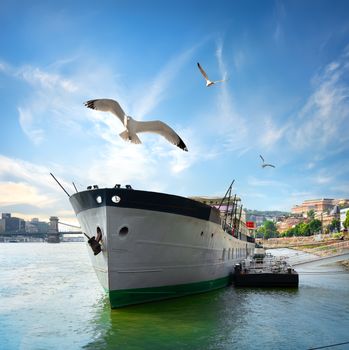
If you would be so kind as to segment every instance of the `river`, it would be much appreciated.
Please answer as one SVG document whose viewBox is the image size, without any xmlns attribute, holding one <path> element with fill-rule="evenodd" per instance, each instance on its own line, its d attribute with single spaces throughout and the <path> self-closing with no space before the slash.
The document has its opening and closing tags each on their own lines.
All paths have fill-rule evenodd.
<svg viewBox="0 0 349 350">
<path fill-rule="evenodd" d="M 339 265 L 318 266 L 314 268 L 300 269 L 300 280 L 299 289 L 279 289 L 235 288 L 231 286 L 217 291 L 165 301 L 134 306 L 116 310 L 111 310 L 107 299 L 92 270 L 84 243 L 62 243 L 58 244 L 36 243 L 1 243 L 0 248 L 0 349 L 8 350 L 17 349 L 26 350 L 69 349 L 191 349 L 306 349 L 341 343 L 347 343 L 333 348 L 337 350 L 349 349 L 349 274 Z"/>
</svg>

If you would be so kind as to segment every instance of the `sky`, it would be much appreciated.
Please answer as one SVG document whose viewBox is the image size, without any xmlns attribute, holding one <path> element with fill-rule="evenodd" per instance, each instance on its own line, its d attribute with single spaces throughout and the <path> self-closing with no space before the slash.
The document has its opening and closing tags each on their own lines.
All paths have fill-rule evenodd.
<svg viewBox="0 0 349 350">
<path fill-rule="evenodd" d="M 73 181 L 79 191 L 94 183 L 102 187 L 131 184 L 133 188 L 187 196 L 222 196 L 234 179 L 233 193 L 241 197 L 243 206 L 250 209 L 287 211 L 304 200 L 318 198 L 349 198 L 349 2 L 344 0 L 283 0 L 147 1 L 122 0 L 106 1 L 18 1 L 2 0 L 0 4 L 0 103 L 2 109 L 0 115 L 0 210 L 25 219 L 36 217 L 47 222 L 51 215 L 59 217 L 62 222 L 76 223 L 68 198 L 49 174 L 54 174 L 70 194 L 74 193 Z M 125 128 L 111 113 L 90 110 L 83 105 L 86 100 L 108 97 L 117 100 L 127 114 L 138 120 L 160 120 L 171 126 L 180 136 L 188 147 L 187 153 L 155 134 L 138 134 L 143 143 L 138 145 L 123 141 L 119 135 Z M 212 80 L 227 79 L 208 88 L 197 66 L 198 61 Z M 262 168 L 260 156 L 276 167 Z"/>
</svg>

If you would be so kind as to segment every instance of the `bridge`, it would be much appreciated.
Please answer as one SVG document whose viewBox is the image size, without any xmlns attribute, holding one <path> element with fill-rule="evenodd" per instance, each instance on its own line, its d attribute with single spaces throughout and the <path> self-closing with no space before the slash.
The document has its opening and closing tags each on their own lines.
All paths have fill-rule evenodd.
<svg viewBox="0 0 349 350">
<path fill-rule="evenodd" d="M 5 232 L 0 235 L 0 242 L 27 242 L 35 240 L 40 241 L 46 241 L 50 243 L 60 243 L 65 235 L 84 235 L 80 227 L 73 225 L 65 223 L 59 221 L 58 217 L 50 217 L 50 226 L 47 232 L 28 232 L 21 230 L 22 231 Z M 58 224 L 74 228 L 80 231 L 59 231 Z"/>
</svg>

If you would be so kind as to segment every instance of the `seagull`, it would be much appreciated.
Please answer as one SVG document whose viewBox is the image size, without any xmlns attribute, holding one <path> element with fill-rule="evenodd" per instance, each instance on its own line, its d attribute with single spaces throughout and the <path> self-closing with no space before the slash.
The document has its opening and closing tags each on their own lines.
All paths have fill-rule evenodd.
<svg viewBox="0 0 349 350">
<path fill-rule="evenodd" d="M 126 130 L 119 134 L 121 138 L 132 143 L 138 144 L 142 143 L 136 133 L 149 132 L 159 134 L 171 143 L 177 146 L 183 150 L 188 152 L 188 150 L 182 139 L 180 137 L 175 131 L 166 124 L 161 121 L 139 121 L 135 120 L 131 117 L 126 115 L 118 102 L 112 99 L 95 99 L 84 102 L 84 105 L 89 108 L 100 111 L 110 112 L 120 119 L 124 126 L 125 126 Z"/>
<path fill-rule="evenodd" d="M 263 157 L 262 156 L 261 154 L 260 157 L 262 159 L 263 163 L 261 166 L 263 167 L 261 168 L 264 168 L 268 166 L 271 167 L 275 168 L 275 166 L 271 164 L 265 163 L 265 161 Z"/>
<path fill-rule="evenodd" d="M 200 71 L 204 77 L 206 81 L 206 87 L 208 87 L 215 84 L 215 83 L 227 81 L 225 79 L 223 80 L 212 81 L 210 80 L 209 79 L 206 73 L 203 69 L 199 63 L 197 63 L 198 67 Z"/>
</svg>

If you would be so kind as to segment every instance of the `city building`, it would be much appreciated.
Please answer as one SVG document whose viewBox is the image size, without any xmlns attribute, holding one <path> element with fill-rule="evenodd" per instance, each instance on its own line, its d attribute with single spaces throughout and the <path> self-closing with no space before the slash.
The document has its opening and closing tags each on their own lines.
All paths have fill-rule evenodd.
<svg viewBox="0 0 349 350">
<path fill-rule="evenodd" d="M 299 215 L 293 215 L 291 216 L 282 218 L 278 221 L 276 223 L 277 230 L 280 234 L 294 227 L 305 220 L 303 216 Z"/>
<path fill-rule="evenodd" d="M 322 222 L 323 229 L 325 229 L 332 224 L 333 220 L 340 220 L 340 208 L 344 206 L 349 206 L 349 199 L 332 199 L 325 198 L 321 199 L 316 199 L 306 200 L 300 205 L 295 205 L 291 210 L 293 214 L 301 215 L 306 218 L 309 211 L 313 210 L 315 214 L 314 217 Z"/>
<path fill-rule="evenodd" d="M 0 227 L 0 232 L 4 233 L 9 232 L 18 232 L 22 231 L 25 232 L 25 221 L 22 219 L 14 217 L 12 217 L 10 213 L 2 213 Z"/>
<path fill-rule="evenodd" d="M 301 205 L 297 205 L 292 208 L 291 211 L 294 214 L 302 215 L 306 218 L 308 211 L 312 210 L 316 213 L 322 213 L 328 210 L 330 210 L 334 207 L 333 199 L 329 199 L 323 198 L 325 199 L 315 199 L 305 200 Z"/>
<path fill-rule="evenodd" d="M 47 233 L 49 229 L 50 225 L 46 222 L 40 221 L 36 218 L 31 219 L 31 221 L 26 221 L 23 219 L 11 216 L 11 213 L 2 213 L 0 221 L 0 234 L 15 232 L 30 233 Z"/>
<path fill-rule="evenodd" d="M 5 228 L 6 228 L 5 224 L 5 220 L 4 219 L 0 219 L 0 234 L 5 232 Z"/>
<path fill-rule="evenodd" d="M 299 205 L 295 205 L 291 210 L 292 213 L 302 215 L 306 218 L 307 214 L 310 210 L 314 210 L 315 214 L 320 214 L 326 212 L 330 213 L 335 206 L 342 207 L 349 206 L 349 199 L 332 199 L 325 198 L 321 199 L 312 199 L 303 201 L 303 203 Z"/>
<path fill-rule="evenodd" d="M 26 232 L 31 233 L 44 233 L 48 232 L 49 226 L 50 228 L 49 223 L 41 221 L 40 222 L 38 218 L 32 218 L 31 221 L 27 221 L 26 224 Z"/>
</svg>

